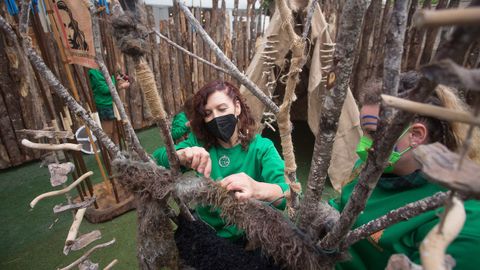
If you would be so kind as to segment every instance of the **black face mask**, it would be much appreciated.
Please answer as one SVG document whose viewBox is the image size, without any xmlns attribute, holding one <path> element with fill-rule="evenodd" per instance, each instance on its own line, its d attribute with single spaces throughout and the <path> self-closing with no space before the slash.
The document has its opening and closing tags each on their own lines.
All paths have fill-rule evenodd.
<svg viewBox="0 0 480 270">
<path fill-rule="evenodd" d="M 229 115 L 225 115 L 217 117 L 206 123 L 207 130 L 213 135 L 217 138 L 222 140 L 223 141 L 228 143 L 229 140 L 232 136 L 235 130 L 237 119 L 234 114 L 227 114 Z"/>
</svg>

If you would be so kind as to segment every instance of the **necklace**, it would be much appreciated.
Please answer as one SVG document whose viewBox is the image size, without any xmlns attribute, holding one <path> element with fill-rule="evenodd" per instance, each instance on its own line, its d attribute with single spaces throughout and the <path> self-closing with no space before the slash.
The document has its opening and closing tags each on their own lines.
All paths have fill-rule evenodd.
<svg viewBox="0 0 480 270">
<path fill-rule="evenodd" d="M 224 167 L 224 168 L 229 166 L 230 162 L 230 160 L 228 156 L 224 155 L 223 155 L 219 158 L 218 163 L 220 167 Z"/>
</svg>

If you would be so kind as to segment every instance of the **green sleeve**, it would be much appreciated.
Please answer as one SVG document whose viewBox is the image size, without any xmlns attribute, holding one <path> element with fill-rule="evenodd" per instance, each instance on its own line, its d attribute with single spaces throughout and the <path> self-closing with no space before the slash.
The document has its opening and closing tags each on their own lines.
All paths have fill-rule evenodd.
<svg viewBox="0 0 480 270">
<path fill-rule="evenodd" d="M 185 125 L 188 121 L 186 115 L 183 111 L 175 115 L 175 116 L 172 122 L 171 131 L 172 139 L 177 140 L 183 136 L 184 134 L 188 133 L 190 129 Z"/>
<path fill-rule="evenodd" d="M 153 157 L 157 164 L 162 166 L 166 168 L 170 168 L 168 158 L 168 157 L 165 146 L 160 148 L 156 149 L 153 154 Z M 194 133 L 190 133 L 187 139 L 181 142 L 177 145 L 175 145 L 175 149 L 177 150 L 189 147 L 196 146 L 200 146 L 196 138 L 193 134 Z"/>
<path fill-rule="evenodd" d="M 107 84 L 104 78 L 102 73 L 98 70 L 94 69 L 90 69 L 89 72 L 89 77 L 91 86 L 95 93 L 95 94 L 110 95 L 110 92 Z M 114 85 L 116 85 L 116 81 L 113 75 L 112 76 L 112 81 Z"/>
<path fill-rule="evenodd" d="M 270 140 L 266 140 L 265 149 L 261 158 L 262 170 L 261 174 L 264 181 L 265 182 L 273 184 L 277 184 L 281 188 L 283 193 L 289 189 L 289 185 L 285 182 L 284 173 L 284 162 L 276 149 L 273 144 Z M 284 210 L 286 206 L 286 199 L 284 198 L 281 203 L 276 207 L 279 209 Z"/>
</svg>

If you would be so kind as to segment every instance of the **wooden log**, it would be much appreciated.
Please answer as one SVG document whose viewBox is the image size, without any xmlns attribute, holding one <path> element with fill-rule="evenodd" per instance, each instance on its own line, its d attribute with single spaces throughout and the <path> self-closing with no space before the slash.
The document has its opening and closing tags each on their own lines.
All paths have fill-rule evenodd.
<svg viewBox="0 0 480 270">
<path fill-rule="evenodd" d="M 210 11 L 206 10 L 203 11 L 204 19 L 205 31 L 211 36 L 212 29 L 211 26 L 211 22 Z M 213 52 L 210 49 L 207 43 L 203 41 L 203 54 L 205 58 L 206 59 L 211 62 L 212 62 L 211 56 Z M 205 83 L 207 83 L 213 80 L 210 67 L 205 65 L 203 69 L 204 69 L 204 73 Z"/>
<path fill-rule="evenodd" d="M 80 144 L 62 143 L 64 144 L 49 144 L 35 143 L 30 141 L 24 138 L 21 142 L 23 146 L 34 149 L 51 150 L 68 150 L 79 151 L 82 149 L 82 145 Z"/>
<path fill-rule="evenodd" d="M 182 105 L 181 101 L 180 94 L 182 90 L 182 85 L 180 76 L 179 71 L 179 61 L 177 57 L 177 51 L 169 47 L 170 60 L 170 64 L 172 91 L 171 93 L 173 96 L 174 111 L 169 112 L 173 115 L 177 114 L 181 109 Z M 177 30 L 175 25 L 173 21 L 169 21 L 169 37 L 172 37 Z"/>
<path fill-rule="evenodd" d="M 374 67 L 371 76 L 382 77 L 383 71 L 384 50 L 384 46 L 386 38 L 386 32 L 388 28 L 388 23 L 391 13 L 392 4 L 393 0 L 386 0 L 383 10 L 382 20 L 380 34 L 379 33 L 380 38 L 379 42 L 377 42 L 375 48 L 374 46 L 373 52 L 375 52 L 374 63 Z"/>
<path fill-rule="evenodd" d="M 433 29 L 428 29 L 426 35 L 423 49 L 420 60 L 420 65 L 423 65 L 429 63 L 431 59 L 434 52 L 434 48 L 438 35 L 439 29 L 437 28 L 431 28 Z M 436 5 L 436 10 L 438 10 L 446 8 L 448 0 L 439 0 L 437 6 Z"/>
<path fill-rule="evenodd" d="M 460 155 L 451 151 L 439 142 L 432 144 L 419 146 L 413 151 L 415 158 L 422 166 L 421 170 L 426 175 L 428 180 L 452 190 L 478 199 L 480 198 L 480 185 L 478 180 L 480 176 L 480 166 L 474 162 L 467 159 L 463 160 L 461 168 L 457 168 L 461 159 Z"/>
<path fill-rule="evenodd" d="M 71 245 L 70 249 L 74 251 L 80 250 L 81 249 L 85 247 L 91 243 L 96 240 L 101 239 L 102 235 L 100 231 L 101 230 L 95 230 L 89 233 L 85 234 L 84 234 L 75 239 Z"/>
<path fill-rule="evenodd" d="M 70 228 L 66 239 L 65 244 L 63 251 L 63 252 L 67 256 L 75 240 L 78 233 L 79 228 L 85 214 L 86 210 L 86 208 L 82 208 L 77 211 L 77 212 Z"/>
<path fill-rule="evenodd" d="M 199 34 L 195 30 L 196 50 L 196 54 L 203 58 L 205 58 L 204 51 L 204 43 L 202 39 Z M 197 68 L 198 75 L 197 79 L 198 85 L 198 90 L 205 85 L 206 82 L 204 78 L 204 65 L 200 63 L 198 63 Z M 195 16 L 198 21 L 202 21 L 201 14 L 201 10 L 197 7 L 195 10 Z"/>
<path fill-rule="evenodd" d="M 8 153 L 1 138 L 2 138 L 1 131 L 0 129 L 0 169 L 4 169 L 9 167 L 11 166 L 9 156 L 8 158 Z M 0 106 L 2 105 L 1 103 Z"/>
<path fill-rule="evenodd" d="M 176 55 L 175 60 L 176 60 L 179 79 L 179 88 L 175 90 L 178 91 L 176 95 L 176 100 L 180 100 L 180 105 L 177 109 L 177 111 L 181 110 L 181 104 L 183 104 L 184 99 L 183 95 L 187 88 L 187 84 L 189 83 L 188 79 L 185 75 L 191 71 L 187 70 L 186 71 L 184 55 L 178 50 L 175 50 L 171 52 Z M 173 6 L 173 22 L 176 27 L 176 31 L 172 31 L 174 29 L 171 24 L 170 31 L 171 35 L 169 36 L 174 40 L 180 45 L 185 46 L 183 42 L 182 33 L 182 26 L 180 20 L 180 15 L 181 13 L 178 7 L 178 4 L 174 3 Z"/>
<path fill-rule="evenodd" d="M 480 7 L 470 7 L 462 9 L 455 9 L 435 10 L 437 11 L 429 10 L 420 10 L 415 14 L 413 22 L 414 26 L 419 28 L 424 27 L 435 27 L 457 25 L 478 25 L 480 22 Z"/>
<path fill-rule="evenodd" d="M 237 53 L 238 51 L 238 39 L 239 35 L 238 34 L 239 30 L 238 9 L 239 0 L 234 0 L 234 8 L 232 12 L 233 19 L 233 23 L 232 40 L 231 38 L 232 46 L 232 53 L 231 57 L 233 64 L 235 64 L 241 70 L 243 70 L 241 66 L 238 65 Z"/>
<path fill-rule="evenodd" d="M 3 34 L 0 38 L 0 62 L 4 64 L 0 64 L 0 76 L 2 95 L 0 95 L 0 128 L 2 132 L 2 139 L 6 147 L 11 165 L 18 165 L 24 162 L 25 158 L 16 136 L 13 130 L 20 130 L 25 128 L 19 108 L 20 108 L 19 100 L 15 91 L 17 90 L 18 86 L 12 77 L 9 70 L 9 58 L 15 57 L 12 51 L 7 52 L 6 39 Z"/>
<path fill-rule="evenodd" d="M 134 129 L 139 129 L 142 127 L 143 117 L 142 110 L 143 112 L 142 103 L 142 98 L 140 89 L 137 81 L 134 79 L 131 84 L 129 90 L 126 94 L 129 96 L 130 106 L 131 122 Z M 133 61 L 130 57 L 126 57 L 126 64 L 129 74 L 135 74 L 135 70 Z M 134 77 L 136 78 L 136 74 Z"/>
<path fill-rule="evenodd" d="M 109 246 L 115 243 L 115 237 L 114 239 L 110 241 L 103 244 L 100 244 L 95 246 L 89 250 L 79 258 L 67 266 L 63 268 L 59 269 L 60 270 L 68 270 L 72 269 L 88 258 L 95 250 Z"/>
<path fill-rule="evenodd" d="M 54 206 L 53 211 L 56 214 L 60 213 L 65 211 L 78 209 L 81 208 L 86 208 L 88 207 L 96 201 L 96 197 L 94 196 L 82 201 L 77 203 L 64 205 L 58 205 Z"/>
<path fill-rule="evenodd" d="M 375 15 L 379 13 L 381 9 L 382 1 L 380 0 L 372 0 L 366 12 L 365 18 L 371 18 L 364 21 L 363 30 L 359 47 L 359 58 L 357 63 L 355 69 L 353 80 L 353 86 L 352 93 L 354 97 L 358 98 L 360 94 L 360 90 L 366 80 L 368 68 L 367 69 L 367 64 L 369 56 L 371 50 L 370 45 L 371 36 L 373 32 L 375 20 L 373 19 Z"/>
<path fill-rule="evenodd" d="M 74 136 L 72 132 L 70 131 L 63 131 L 43 130 L 39 130 L 23 129 L 21 130 L 17 130 L 14 132 L 21 134 L 33 136 L 33 139 L 45 138 L 54 139 L 65 139 L 67 138 L 72 139 Z"/>
<path fill-rule="evenodd" d="M 37 203 L 44 198 L 56 196 L 64 194 L 70 191 L 89 176 L 93 175 L 93 171 L 90 171 L 84 174 L 79 178 L 67 187 L 63 189 L 44 193 L 38 196 L 33 200 L 31 202 L 29 207 L 34 208 Z"/>
<path fill-rule="evenodd" d="M 171 63 L 170 62 L 170 52 L 168 46 L 163 39 L 160 43 L 160 52 L 159 56 L 161 61 L 160 70 L 162 80 L 161 81 L 161 86 L 162 100 L 164 101 L 165 109 L 168 115 L 172 116 L 175 110 L 174 98 L 173 93 L 170 72 Z M 160 32 L 163 36 L 168 35 L 168 21 L 160 21 Z"/>
</svg>

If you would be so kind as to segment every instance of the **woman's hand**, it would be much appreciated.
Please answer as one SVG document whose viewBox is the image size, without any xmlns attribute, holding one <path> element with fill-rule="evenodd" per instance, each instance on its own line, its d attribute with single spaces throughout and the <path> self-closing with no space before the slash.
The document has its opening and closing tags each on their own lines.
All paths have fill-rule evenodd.
<svg viewBox="0 0 480 270">
<path fill-rule="evenodd" d="M 233 174 L 223 179 L 220 183 L 221 186 L 225 188 L 229 191 L 234 191 L 236 198 L 242 201 L 252 198 L 259 200 L 266 201 L 273 201 L 279 198 L 283 195 L 282 189 L 278 185 L 256 181 L 246 174 L 242 172 L 242 173 Z M 274 204 L 278 204 L 281 202 L 277 202 Z"/>
<path fill-rule="evenodd" d="M 209 153 L 202 147 L 190 147 L 181 149 L 176 152 L 179 158 L 181 165 L 193 169 L 199 173 L 203 174 L 205 177 L 209 178 L 211 171 L 211 161 Z"/>
<path fill-rule="evenodd" d="M 234 191 L 236 198 L 243 201 L 252 198 L 256 198 L 257 196 L 256 192 L 258 188 L 257 185 L 259 183 L 246 174 L 242 172 L 242 173 L 233 174 L 229 176 L 224 178 L 220 183 L 220 185 L 229 191 Z"/>
</svg>

